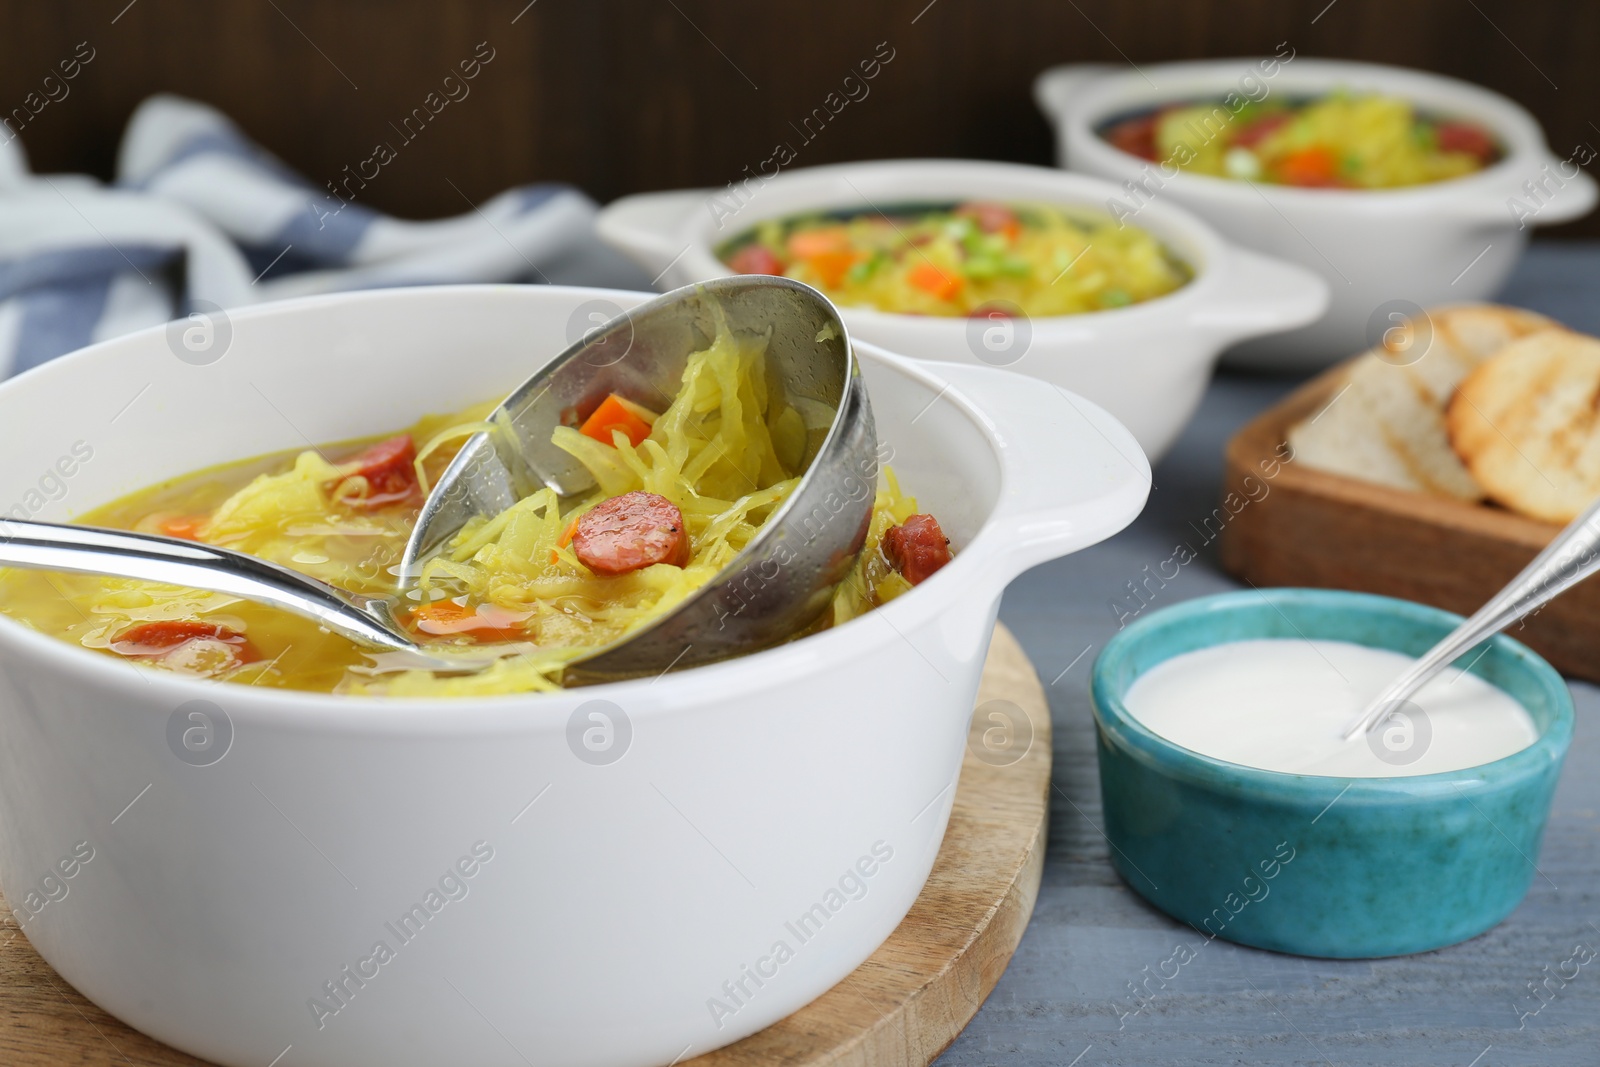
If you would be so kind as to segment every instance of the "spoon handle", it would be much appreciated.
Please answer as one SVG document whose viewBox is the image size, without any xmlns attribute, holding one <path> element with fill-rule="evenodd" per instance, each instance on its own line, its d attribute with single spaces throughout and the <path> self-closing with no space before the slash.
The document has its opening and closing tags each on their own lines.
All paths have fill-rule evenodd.
<svg viewBox="0 0 1600 1067">
<path fill-rule="evenodd" d="M 395 625 L 386 603 L 378 598 L 346 594 L 318 580 L 254 556 L 192 541 L 112 529 L 0 518 L 0 565 L 135 579 L 229 594 L 271 605 L 302 615 L 364 646 L 388 650 L 415 651 L 415 646 Z"/>
<path fill-rule="evenodd" d="M 1347 740 L 1373 728 L 1437 674 L 1471 648 L 1600 570 L 1600 500 L 1565 528 L 1513 580 L 1380 693 L 1344 735 Z"/>
</svg>

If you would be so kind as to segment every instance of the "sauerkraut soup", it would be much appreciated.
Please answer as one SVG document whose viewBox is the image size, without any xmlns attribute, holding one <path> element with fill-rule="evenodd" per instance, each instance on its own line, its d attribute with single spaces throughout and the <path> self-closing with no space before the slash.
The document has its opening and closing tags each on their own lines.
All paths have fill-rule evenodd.
<svg viewBox="0 0 1600 1067">
<path fill-rule="evenodd" d="M 767 221 L 720 246 L 718 256 L 737 273 L 791 276 L 824 292 L 836 303 L 898 313 L 943 316 L 985 315 L 998 305 L 1030 317 L 1069 315 L 1124 307 L 1171 293 L 1192 279 L 1192 270 L 1148 232 L 1094 211 L 1039 204 L 1007 204 L 973 201 L 956 204 L 903 206 L 880 211 L 816 214 Z"/>
<path fill-rule="evenodd" d="M 583 499 L 563 499 L 543 488 L 494 518 L 474 518 L 424 569 L 417 585 L 401 593 L 395 574 L 429 486 L 467 438 L 484 429 L 495 403 L 425 419 L 388 438 L 279 454 L 204 470 L 126 496 L 79 517 L 86 524 L 164 534 L 240 550 L 303 572 L 347 591 L 397 597 L 396 614 L 424 645 L 498 645 L 499 659 L 474 673 L 443 674 L 391 667 L 392 656 L 369 652 L 299 616 L 226 595 L 124 579 L 20 570 L 0 571 L 0 611 L 42 632 L 146 667 L 250 684 L 329 692 L 430 696 L 510 693 L 558 688 L 564 666 L 656 619 L 726 567 L 791 493 L 833 419 L 833 411 L 807 402 L 790 402 L 770 386 L 763 340 L 732 336 L 724 323 L 710 347 L 690 356 L 677 394 L 663 412 L 653 412 L 616 393 L 554 430 L 553 442 L 588 467 L 598 488 Z M 884 470 L 863 551 L 826 610 L 808 632 L 840 623 L 902 594 L 951 559 L 942 530 Z"/>
<path fill-rule="evenodd" d="M 1388 189 L 1426 184 L 1474 174 L 1502 158 L 1503 150 L 1491 131 L 1475 121 L 1420 113 L 1410 102 L 1394 96 L 1339 91 L 1315 99 L 1251 102 L 1236 111 L 1216 101 L 1175 103 L 1107 122 L 1098 131 L 1102 138 L 1127 153 L 1197 174 L 1308 188 Z"/>
</svg>

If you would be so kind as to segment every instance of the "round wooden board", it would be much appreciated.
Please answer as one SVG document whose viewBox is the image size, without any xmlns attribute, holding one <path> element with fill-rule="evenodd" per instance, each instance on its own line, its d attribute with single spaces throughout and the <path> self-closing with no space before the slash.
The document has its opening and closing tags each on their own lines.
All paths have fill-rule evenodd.
<svg viewBox="0 0 1600 1067">
<path fill-rule="evenodd" d="M 946 834 L 926 886 L 901 924 L 863 965 L 811 1004 L 767 1029 L 723 1049 L 686 1061 L 684 1067 L 901 1067 L 924 1067 L 950 1044 L 976 1012 L 1008 964 L 1032 912 L 1043 866 L 1052 755 L 1048 703 L 1033 667 L 1009 630 L 997 625 L 976 703 L 1004 701 L 975 716 Z M 123 1025 L 77 993 L 33 951 L 4 902 L 0 900 L 0 1064 L 15 1067 L 205 1067 L 205 1062 L 167 1047 Z M 1032 735 L 1015 723 L 1012 745 L 997 752 L 984 746 L 984 733 L 1025 714 Z"/>
</svg>

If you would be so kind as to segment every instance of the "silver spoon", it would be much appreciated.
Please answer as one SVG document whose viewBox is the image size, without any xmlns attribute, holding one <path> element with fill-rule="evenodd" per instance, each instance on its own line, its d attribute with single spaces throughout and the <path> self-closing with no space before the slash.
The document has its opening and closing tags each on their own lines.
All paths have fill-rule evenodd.
<svg viewBox="0 0 1600 1067">
<path fill-rule="evenodd" d="M 409 638 L 394 619 L 388 599 L 349 593 L 280 565 L 236 551 L 175 538 L 94 527 L 9 519 L 0 521 L 0 564 L 16 567 L 137 579 L 222 593 L 282 608 L 310 619 L 365 647 L 413 655 L 417 666 L 445 670 L 473 669 L 488 662 L 486 657 L 426 651 Z"/>
<path fill-rule="evenodd" d="M 1497 594 L 1378 694 L 1343 736 L 1347 741 L 1377 726 L 1447 666 L 1475 646 L 1600 570 L 1600 501 L 1562 530 L 1534 560 Z"/>
<path fill-rule="evenodd" d="M 712 581 L 643 628 L 568 665 L 564 682 L 582 684 L 666 672 L 766 647 L 790 637 L 820 616 L 864 543 L 877 480 L 876 434 L 871 409 L 845 329 L 832 305 L 814 289 L 780 276 L 741 276 L 711 281 L 660 296 L 592 331 L 539 370 L 490 416 L 498 430 L 471 436 L 427 499 L 402 561 L 401 593 L 416 577 L 423 563 L 474 515 L 495 515 L 541 484 L 568 496 L 593 489 L 587 470 L 549 441 L 555 426 L 585 415 L 613 391 L 661 410 L 677 391 L 688 356 L 714 340 L 717 307 L 736 334 L 767 334 L 769 385 L 787 398 L 825 405 L 834 412 L 830 427 L 807 461 L 801 482 L 758 534 Z M 419 645 L 396 623 L 390 599 L 345 592 L 289 569 L 239 552 L 175 538 L 82 526 L 0 518 L 0 565 L 140 579 L 230 594 L 300 614 L 367 648 L 408 653 L 416 666 L 442 670 L 474 670 L 496 657 L 490 645 L 477 652 Z"/>
</svg>

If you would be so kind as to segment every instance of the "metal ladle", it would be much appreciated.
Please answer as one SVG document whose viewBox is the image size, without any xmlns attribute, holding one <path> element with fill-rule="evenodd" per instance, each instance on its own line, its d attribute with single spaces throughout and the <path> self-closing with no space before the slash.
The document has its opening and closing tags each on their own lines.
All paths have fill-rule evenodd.
<svg viewBox="0 0 1600 1067">
<path fill-rule="evenodd" d="M 662 295 L 598 327 L 542 367 L 501 404 L 489 420 L 497 429 L 470 437 L 426 500 L 401 563 L 401 594 L 415 581 L 422 564 L 475 515 L 493 516 L 542 485 L 568 496 L 592 491 L 595 483 L 573 457 L 550 444 L 553 428 L 583 418 L 613 391 L 659 411 L 676 395 L 689 355 L 713 343 L 718 308 L 735 336 L 767 336 L 766 365 L 771 395 L 833 409 L 833 419 L 820 443 L 807 449 L 802 480 L 752 540 L 706 585 L 645 626 L 567 666 L 565 684 L 587 684 L 680 669 L 767 647 L 793 635 L 821 615 L 864 544 L 875 493 L 878 467 L 875 422 L 845 328 L 833 306 L 815 289 L 779 276 L 741 276 L 713 280 Z M 295 612 L 367 648 L 408 654 L 407 664 L 436 670 L 473 670 L 498 657 L 493 650 L 419 644 L 396 622 L 392 599 L 349 593 L 285 567 L 227 549 L 169 537 L 84 526 L 0 518 L 0 565 L 138 579 L 229 594 Z"/>
<path fill-rule="evenodd" d="M 1377 695 L 1343 735 L 1347 741 L 1378 726 L 1435 676 L 1475 646 L 1600 570 L 1600 501 L 1596 503 L 1561 531 L 1533 561 L 1480 609 L 1439 642 Z"/>
</svg>

